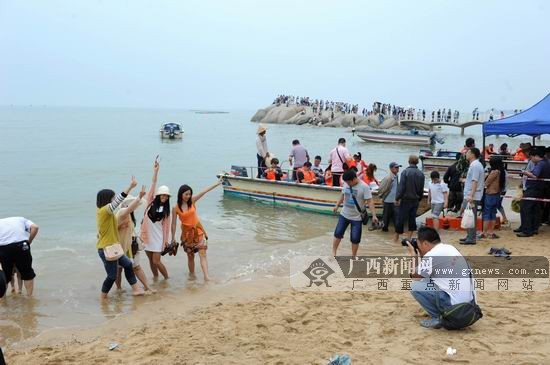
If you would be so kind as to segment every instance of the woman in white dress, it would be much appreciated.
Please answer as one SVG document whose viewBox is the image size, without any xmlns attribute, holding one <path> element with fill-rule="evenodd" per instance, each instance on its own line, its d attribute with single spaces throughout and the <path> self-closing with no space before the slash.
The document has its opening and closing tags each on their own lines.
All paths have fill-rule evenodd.
<svg viewBox="0 0 550 365">
<path fill-rule="evenodd" d="M 170 225 L 170 203 L 169 205 L 170 192 L 168 186 L 160 186 L 156 191 L 157 178 L 160 165 L 156 158 L 154 164 L 154 169 L 151 187 L 147 195 L 147 205 L 142 223 L 140 236 L 144 244 L 146 254 L 149 260 L 151 270 L 155 281 L 158 277 L 159 272 L 163 275 L 164 279 L 168 279 L 168 272 L 161 260 L 161 253 L 169 245 Z"/>
</svg>

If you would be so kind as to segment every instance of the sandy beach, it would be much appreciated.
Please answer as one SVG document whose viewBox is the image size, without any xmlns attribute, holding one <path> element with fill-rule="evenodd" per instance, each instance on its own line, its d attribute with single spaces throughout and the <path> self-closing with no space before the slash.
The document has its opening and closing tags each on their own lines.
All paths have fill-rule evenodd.
<svg viewBox="0 0 550 365">
<path fill-rule="evenodd" d="M 308 293 L 291 289 L 288 278 L 274 278 L 213 288 L 205 287 L 199 295 L 183 298 L 171 297 L 164 300 L 161 310 L 157 304 L 141 307 L 130 315 L 123 315 L 97 327 L 52 330 L 7 349 L 7 360 L 9 364 L 123 363 L 148 364 L 158 362 L 171 364 L 325 364 L 330 356 L 340 353 L 350 354 L 354 364 L 380 363 L 385 364 L 419 364 L 448 362 L 469 363 L 486 363 L 490 357 L 492 363 L 519 364 L 541 364 L 550 361 L 550 348 L 546 345 L 550 332 L 550 321 L 541 315 L 550 299 L 550 290 L 535 292 L 478 292 L 478 300 L 484 312 L 485 317 L 472 327 L 462 331 L 432 330 L 421 328 L 417 322 L 426 316 L 408 292 L 354 292 Z M 550 229 L 544 226 L 536 239 L 517 239 L 510 229 L 501 230 L 501 240 L 480 240 L 476 246 L 457 246 L 465 255 L 485 255 L 491 245 L 506 246 L 517 256 L 538 254 L 550 257 L 550 248 L 547 244 Z M 461 233 L 445 231 L 443 237 L 445 241 L 455 243 Z M 452 359 L 445 354 L 448 346 L 458 349 Z M 115 340 L 119 345 L 117 349 L 109 351 L 109 346 Z"/>
</svg>

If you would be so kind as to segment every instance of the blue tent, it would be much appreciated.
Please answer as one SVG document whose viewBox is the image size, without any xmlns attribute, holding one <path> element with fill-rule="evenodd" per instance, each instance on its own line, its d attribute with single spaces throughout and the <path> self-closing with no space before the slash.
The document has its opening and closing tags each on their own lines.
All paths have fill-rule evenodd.
<svg viewBox="0 0 550 365">
<path fill-rule="evenodd" d="M 530 108 L 522 112 L 512 116 L 497 120 L 487 122 L 483 124 L 483 136 L 496 135 L 506 135 L 513 137 L 520 135 L 538 136 L 542 134 L 550 134 L 550 93 L 546 97 Z"/>
</svg>

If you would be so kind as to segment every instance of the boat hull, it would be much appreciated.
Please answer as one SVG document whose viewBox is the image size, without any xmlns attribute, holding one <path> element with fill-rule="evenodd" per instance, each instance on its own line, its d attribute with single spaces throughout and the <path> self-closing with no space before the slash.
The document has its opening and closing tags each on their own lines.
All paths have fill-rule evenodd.
<svg viewBox="0 0 550 365">
<path fill-rule="evenodd" d="M 341 193 L 341 188 L 321 185 L 301 184 L 283 181 L 274 181 L 244 177 L 240 177 L 227 174 L 218 176 L 223 178 L 223 190 L 226 195 L 262 202 L 267 204 L 291 207 L 301 210 L 324 214 L 329 214 L 333 215 L 333 208 Z M 383 210 L 383 202 L 378 196 L 375 190 L 373 196 L 377 216 L 382 216 Z M 418 215 L 425 213 L 429 208 L 426 195 L 420 204 L 418 211 Z"/>
<path fill-rule="evenodd" d="M 430 136 L 409 135 L 403 134 L 391 134 L 372 132 L 357 132 L 357 136 L 363 140 L 367 142 L 388 143 L 395 143 L 411 145 L 426 146 L 431 146 L 432 141 Z"/>
<path fill-rule="evenodd" d="M 183 132 L 175 133 L 166 133 L 162 131 L 160 131 L 160 137 L 163 139 L 182 139 L 183 135 Z"/>
</svg>

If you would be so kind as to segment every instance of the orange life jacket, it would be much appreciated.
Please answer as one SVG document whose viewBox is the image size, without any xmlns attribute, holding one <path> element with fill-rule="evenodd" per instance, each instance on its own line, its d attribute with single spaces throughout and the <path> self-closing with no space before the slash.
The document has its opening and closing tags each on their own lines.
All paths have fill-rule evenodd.
<svg viewBox="0 0 550 365">
<path fill-rule="evenodd" d="M 298 172 L 302 173 L 303 175 L 302 183 L 313 184 L 316 182 L 316 176 L 314 172 L 312 170 L 306 171 L 302 168 L 301 168 L 297 170 L 299 171 Z"/>
<path fill-rule="evenodd" d="M 518 149 L 515 154 L 513 159 L 516 161 L 524 161 L 528 160 L 528 158 L 522 149 Z"/>
<path fill-rule="evenodd" d="M 330 170 L 326 171 L 324 176 L 325 180 L 325 184 L 329 186 L 332 186 L 333 184 L 333 179 L 332 174 Z"/>
<path fill-rule="evenodd" d="M 270 169 L 266 171 L 265 175 L 267 180 L 271 180 L 274 181 L 276 180 L 276 174 L 274 170 L 272 169 Z"/>
</svg>

